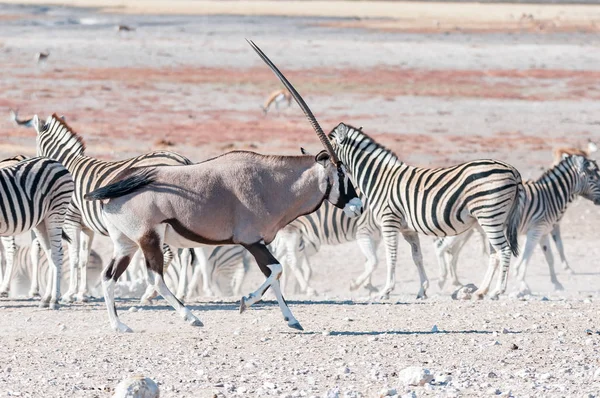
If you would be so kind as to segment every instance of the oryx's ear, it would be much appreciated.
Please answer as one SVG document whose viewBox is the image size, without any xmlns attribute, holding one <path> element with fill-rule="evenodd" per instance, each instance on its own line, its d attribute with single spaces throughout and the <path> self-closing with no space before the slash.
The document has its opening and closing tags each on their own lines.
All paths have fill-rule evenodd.
<svg viewBox="0 0 600 398">
<path fill-rule="evenodd" d="M 338 144 L 342 144 L 346 139 L 348 135 L 349 131 L 349 127 L 343 123 L 339 123 L 338 126 L 335 127 L 333 131 L 336 134 L 333 134 L 335 138 L 335 142 Z"/>
<path fill-rule="evenodd" d="M 311 153 L 304 148 L 302 146 L 300 149 L 302 154 L 305 155 L 311 155 Z"/>
<path fill-rule="evenodd" d="M 331 163 L 330 160 L 330 156 L 327 152 L 327 151 L 324 150 L 320 152 L 315 156 L 315 161 L 320 164 L 324 167 Z"/>
</svg>

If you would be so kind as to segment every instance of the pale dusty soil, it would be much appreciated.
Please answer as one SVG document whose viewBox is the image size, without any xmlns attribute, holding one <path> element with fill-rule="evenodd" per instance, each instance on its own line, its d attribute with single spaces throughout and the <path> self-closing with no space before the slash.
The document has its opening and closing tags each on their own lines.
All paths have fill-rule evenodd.
<svg viewBox="0 0 600 398">
<path fill-rule="evenodd" d="M 8 107 L 19 108 L 23 116 L 58 112 L 85 138 L 89 154 L 114 160 L 165 146 L 198 161 L 231 149 L 251 149 L 266 153 L 297 153 L 300 145 L 317 152 L 319 145 L 297 106 L 263 116 L 258 106 L 279 84 L 243 40 L 251 37 L 278 64 L 303 95 L 327 131 L 341 120 L 360 126 L 412 164 L 441 166 L 479 157 L 501 158 L 515 165 L 526 179 L 537 177 L 551 162 L 551 148 L 560 145 L 581 145 L 589 138 L 600 140 L 600 56 L 598 36 L 583 28 L 544 32 L 526 27 L 515 29 L 513 21 L 485 34 L 443 29 L 373 29 L 346 18 L 214 15 L 144 16 L 59 7 L 0 6 L 0 112 L 0 156 L 35 153 L 34 131 L 14 127 L 8 120 Z M 1 300 L 0 394 L 42 397 L 107 396 L 123 376 L 141 372 L 160 382 L 164 397 L 261 396 L 325 395 L 339 386 L 340 395 L 374 397 L 386 386 L 406 392 L 396 376 L 405 366 L 424 366 L 437 375 L 451 373 L 452 382 L 411 388 L 419 396 L 484 396 L 494 389 L 517 396 L 585 396 L 600 393 L 600 385 L 591 378 L 600 365 L 597 353 L 600 335 L 586 335 L 586 329 L 597 330 L 600 275 L 598 233 L 600 210 L 580 199 L 569 209 L 562 225 L 566 253 L 575 275 L 558 274 L 566 291 L 553 292 L 542 253 L 535 253 L 527 277 L 535 296 L 524 302 L 513 297 L 514 283 L 500 302 L 456 302 L 437 288 L 437 266 L 430 238 L 422 238 L 425 265 L 432 282 L 428 301 L 415 301 L 418 278 L 405 243 L 401 242 L 396 289 L 390 302 L 369 304 L 365 292 L 349 292 L 349 281 L 361 272 L 363 259 L 356 245 L 326 248 L 313 261 L 316 298 L 288 295 L 293 312 L 306 329 L 302 334 L 287 329 L 274 302 L 252 308 L 242 316 L 237 313 L 237 297 L 214 303 L 207 299 L 190 303 L 206 327 L 197 330 L 185 325 L 163 301 L 140 312 L 128 312 L 134 301 L 117 302 L 123 320 L 138 333 L 118 336 L 110 332 L 103 302 L 66 306 L 57 312 L 38 310 L 35 301 Z M 459 270 L 462 282 L 480 283 L 487 263 L 476 238 L 467 245 Z M 597 15 L 594 6 L 576 15 L 578 7 L 566 6 L 567 22 Z M 372 283 L 381 288 L 386 276 L 382 249 Z M 503 5 L 504 15 L 521 16 L 523 6 L 537 13 L 543 6 Z M 256 288 L 262 278 L 254 267 L 242 289 L 245 294 Z M 101 236 L 93 244 L 107 262 L 112 246 Z M 479 5 L 467 5 L 464 21 L 481 22 L 475 15 Z M 35 53 L 50 50 L 47 64 L 35 64 Z M 132 25 L 135 32 L 116 33 L 116 24 Z M 442 333 L 429 333 L 435 324 Z"/>
</svg>

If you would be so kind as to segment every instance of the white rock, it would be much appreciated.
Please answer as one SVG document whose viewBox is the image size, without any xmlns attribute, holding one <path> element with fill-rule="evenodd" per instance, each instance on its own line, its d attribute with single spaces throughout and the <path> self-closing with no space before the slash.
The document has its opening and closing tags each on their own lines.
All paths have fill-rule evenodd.
<svg viewBox="0 0 600 398">
<path fill-rule="evenodd" d="M 326 397 L 327 398 L 338 398 L 340 397 L 339 388 L 336 387 L 336 388 L 331 389 L 327 392 Z"/>
<path fill-rule="evenodd" d="M 460 288 L 454 292 L 452 293 L 451 297 L 455 300 L 470 300 L 472 296 L 472 293 L 476 291 L 478 287 L 473 284 L 469 284 Z"/>
<path fill-rule="evenodd" d="M 142 375 L 136 375 L 129 377 L 120 382 L 115 391 L 113 398 L 159 398 L 160 394 L 157 384 L 153 380 Z"/>
<path fill-rule="evenodd" d="M 417 398 L 417 396 L 415 392 L 413 391 L 407 393 L 402 395 L 401 398 Z"/>
<path fill-rule="evenodd" d="M 432 381 L 433 376 L 429 370 L 427 369 L 415 366 L 411 366 L 400 371 L 398 376 L 400 381 L 403 385 L 422 386 Z"/>
<path fill-rule="evenodd" d="M 385 388 L 381 390 L 379 396 L 382 397 L 390 397 L 396 395 L 397 393 L 396 389 L 392 388 Z"/>
<path fill-rule="evenodd" d="M 599 368 L 594 372 L 593 379 L 595 381 L 600 381 L 600 368 Z"/>
<path fill-rule="evenodd" d="M 438 325 L 434 325 L 431 330 L 432 333 L 436 333 L 440 331 L 439 330 L 437 326 Z"/>
<path fill-rule="evenodd" d="M 325 329 L 322 333 L 323 336 L 328 336 L 332 333 L 330 331 L 326 330 Z"/>
<path fill-rule="evenodd" d="M 137 312 L 138 310 L 138 308 L 134 306 L 130 307 L 128 311 L 131 312 Z"/>
</svg>

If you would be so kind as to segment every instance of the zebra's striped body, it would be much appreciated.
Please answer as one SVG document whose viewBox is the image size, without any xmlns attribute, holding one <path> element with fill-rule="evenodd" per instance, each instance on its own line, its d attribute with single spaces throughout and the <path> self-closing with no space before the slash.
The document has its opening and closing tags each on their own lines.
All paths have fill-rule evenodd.
<svg viewBox="0 0 600 398">
<path fill-rule="evenodd" d="M 15 236 L 32 230 L 39 240 L 42 247 L 53 264 L 53 282 L 46 291 L 42 301 L 42 306 L 50 306 L 56 309 L 60 287 L 60 268 L 63 262 L 61 238 L 65 216 L 74 188 L 73 180 L 67 169 L 57 161 L 45 158 L 35 158 L 22 161 L 12 166 L 0 168 L 0 236 Z M 0 288 L 0 295 L 7 296 L 9 290 L 14 262 L 7 258 L 7 270 Z"/>
<path fill-rule="evenodd" d="M 477 160 L 446 168 L 429 169 L 410 166 L 400 161 L 393 153 L 377 143 L 359 129 L 340 123 L 329 136 L 341 161 L 348 167 L 353 178 L 362 193 L 368 198 L 369 206 L 380 226 L 386 249 L 388 270 L 387 281 L 382 297 L 387 297 L 395 286 L 395 268 L 398 237 L 400 232 L 411 246 L 413 259 L 419 271 L 421 286 L 418 297 L 426 297 L 426 290 L 429 284 L 423 265 L 418 233 L 438 237 L 456 235 L 468 230 L 477 222 L 482 225 L 493 248 L 488 271 L 481 287 L 475 294 L 480 298 L 488 292 L 498 259 L 497 252 L 502 263 L 502 273 L 494 297 L 505 291 L 511 253 L 517 253 L 518 199 L 522 184 L 519 172 L 508 164 L 493 160 Z"/>
<path fill-rule="evenodd" d="M 564 267 L 568 269 L 560 237 L 559 226 L 560 221 L 568 206 L 577 196 L 582 196 L 600 206 L 600 175 L 597 163 L 582 156 L 569 156 L 562 159 L 558 164 L 547 171 L 537 181 L 528 181 L 524 183 L 524 190 L 522 194 L 521 217 L 518 231 L 520 235 L 526 235 L 526 242 L 524 251 L 517 264 L 517 278 L 520 284 L 519 290 L 521 294 L 528 294 L 530 290 L 525 280 L 526 269 L 536 245 L 540 244 L 546 258 L 550 272 L 551 280 L 557 290 L 562 290 L 562 286 L 556 276 L 553 257 L 550 247 L 550 234 L 556 242 Z M 438 259 L 442 268 L 449 268 L 443 255 L 446 250 L 454 252 L 450 271 L 456 276 L 456 258 L 458 254 L 457 246 L 462 246 L 470 234 L 465 234 L 457 236 L 444 238 L 437 242 L 438 248 Z"/>
<path fill-rule="evenodd" d="M 2 263 L 6 263 L 7 270 L 12 269 L 12 264 L 16 248 L 15 240 L 15 236 L 4 236 L 0 238 L 0 243 L 2 247 L 0 251 L 0 255 L 1 253 L 4 261 L 0 261 L 0 284 L 3 280 L 3 276 Z M 17 156 L 10 158 L 5 159 L 0 161 L 0 169 L 3 168 L 13 166 L 22 161 L 26 159 L 26 157 L 22 155 L 17 155 Z"/>
<path fill-rule="evenodd" d="M 74 132 L 61 118 L 54 114 L 47 119 L 46 123 L 41 126 L 35 115 L 33 124 L 38 133 L 37 140 L 37 154 L 54 159 L 62 163 L 72 173 L 75 183 L 75 190 L 72 201 L 67 214 L 65 225 L 65 231 L 72 241 L 69 247 L 71 262 L 71 277 L 69 289 L 63 297 L 64 301 L 71 301 L 75 298 L 84 301 L 86 292 L 86 268 L 94 232 L 107 236 L 108 232 L 102 217 L 101 209 L 102 205 L 100 201 L 85 201 L 82 196 L 111 181 L 122 172 L 133 167 L 172 165 L 186 165 L 192 163 L 186 158 L 176 153 L 167 151 L 156 151 L 140 156 L 121 161 L 104 161 L 91 157 L 85 156 L 85 146 L 81 137 Z M 79 290 L 77 270 L 81 273 L 80 277 Z"/>
</svg>

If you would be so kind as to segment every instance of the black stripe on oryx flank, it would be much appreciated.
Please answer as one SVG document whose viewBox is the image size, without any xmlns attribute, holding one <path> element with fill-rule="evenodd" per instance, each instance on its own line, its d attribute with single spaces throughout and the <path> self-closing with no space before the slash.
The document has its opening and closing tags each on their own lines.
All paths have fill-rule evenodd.
<svg viewBox="0 0 600 398">
<path fill-rule="evenodd" d="M 211 245 L 215 245 L 236 244 L 233 241 L 233 237 L 223 240 L 213 240 L 202 236 L 188 229 L 178 220 L 174 218 L 162 220 L 162 223 L 170 225 L 174 229 L 176 233 L 183 237 L 187 240 L 192 241 L 203 244 Z"/>
</svg>

